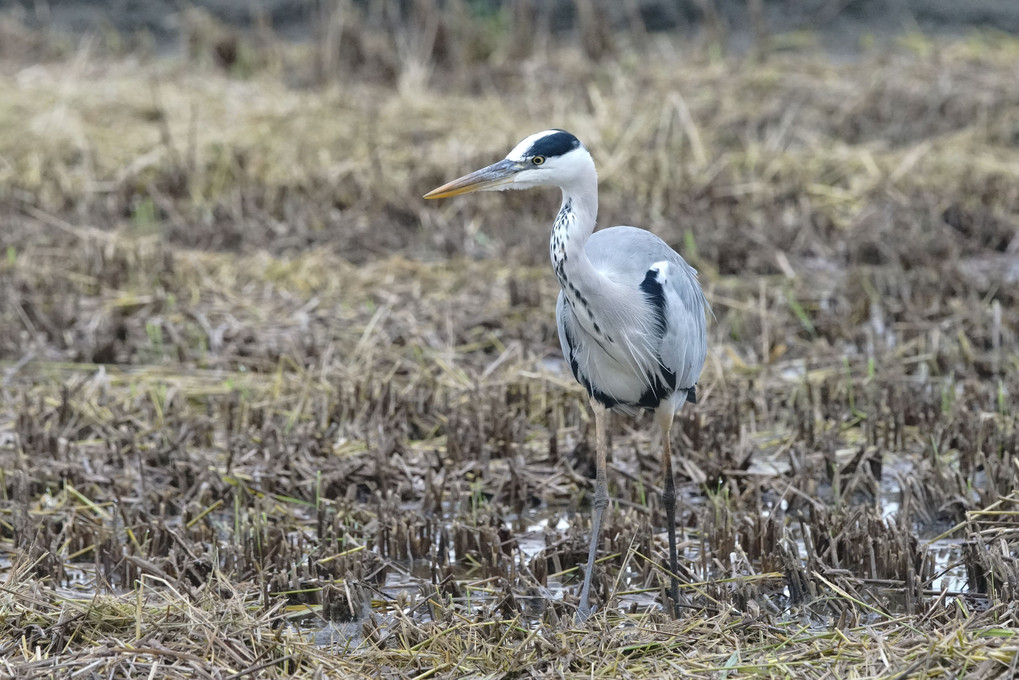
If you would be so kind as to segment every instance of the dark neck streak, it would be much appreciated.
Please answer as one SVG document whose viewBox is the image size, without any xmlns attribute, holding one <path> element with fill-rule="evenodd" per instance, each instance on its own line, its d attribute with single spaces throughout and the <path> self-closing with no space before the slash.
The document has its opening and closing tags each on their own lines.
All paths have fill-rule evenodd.
<svg viewBox="0 0 1019 680">
<path fill-rule="evenodd" d="M 562 205 L 554 223 L 550 244 L 550 254 L 554 270 L 568 304 L 581 324 L 598 339 L 612 340 L 604 336 L 591 302 L 593 298 L 601 294 L 607 283 L 603 275 L 595 269 L 588 258 L 585 248 L 586 243 L 593 230 L 597 205 L 596 188 L 594 194 L 587 199 L 564 192 Z"/>
<path fill-rule="evenodd" d="M 554 271 L 563 290 L 568 290 L 568 277 L 566 273 L 566 269 L 570 254 L 575 248 L 571 243 L 571 224 L 574 218 L 572 211 L 572 198 L 564 197 L 563 203 L 555 219 L 550 240 L 550 255 Z"/>
</svg>

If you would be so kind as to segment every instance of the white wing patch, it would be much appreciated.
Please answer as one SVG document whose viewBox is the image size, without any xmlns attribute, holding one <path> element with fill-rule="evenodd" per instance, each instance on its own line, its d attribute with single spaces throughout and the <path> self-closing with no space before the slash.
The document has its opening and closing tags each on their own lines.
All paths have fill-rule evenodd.
<svg viewBox="0 0 1019 680">
<path fill-rule="evenodd" d="M 664 284 L 668 278 L 669 271 L 669 262 L 665 261 L 660 261 L 652 264 L 649 269 L 657 272 L 657 279 L 660 284 Z"/>
</svg>

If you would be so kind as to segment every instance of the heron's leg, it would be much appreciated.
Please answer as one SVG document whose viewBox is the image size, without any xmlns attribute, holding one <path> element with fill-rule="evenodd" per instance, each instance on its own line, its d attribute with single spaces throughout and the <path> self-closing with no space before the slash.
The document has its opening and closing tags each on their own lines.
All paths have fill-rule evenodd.
<svg viewBox="0 0 1019 680">
<path fill-rule="evenodd" d="M 592 398 L 591 402 L 594 413 L 596 432 L 596 473 L 595 496 L 593 510 L 593 518 L 587 562 L 577 615 L 578 622 L 585 620 L 593 611 L 589 604 L 589 594 L 596 555 L 603 512 L 608 503 L 608 496 L 606 474 L 607 458 L 606 447 L 606 422 L 608 414 L 604 406 Z"/>
<path fill-rule="evenodd" d="M 669 547 L 669 560 L 670 582 L 669 594 L 672 604 L 670 613 L 674 618 L 678 618 L 679 597 L 678 592 L 678 554 L 676 536 L 676 520 L 675 516 L 676 498 L 676 491 L 672 466 L 671 427 L 675 413 L 671 407 L 663 404 L 655 414 L 661 430 L 663 445 L 663 459 L 664 489 L 662 499 L 666 514 L 666 519 Z"/>
</svg>

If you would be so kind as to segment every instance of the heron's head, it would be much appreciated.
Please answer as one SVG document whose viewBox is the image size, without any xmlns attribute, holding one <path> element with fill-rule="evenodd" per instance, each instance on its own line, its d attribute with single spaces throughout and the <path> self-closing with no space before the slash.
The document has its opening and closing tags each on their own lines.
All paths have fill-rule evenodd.
<svg viewBox="0 0 1019 680">
<path fill-rule="evenodd" d="M 553 186 L 568 187 L 594 174 L 594 166 L 590 154 L 575 136 L 563 130 L 547 130 L 529 136 L 516 145 L 504 159 L 498 162 L 447 183 L 425 194 L 426 199 L 444 198 L 477 191 L 516 189 L 524 189 L 541 186 Z"/>
</svg>

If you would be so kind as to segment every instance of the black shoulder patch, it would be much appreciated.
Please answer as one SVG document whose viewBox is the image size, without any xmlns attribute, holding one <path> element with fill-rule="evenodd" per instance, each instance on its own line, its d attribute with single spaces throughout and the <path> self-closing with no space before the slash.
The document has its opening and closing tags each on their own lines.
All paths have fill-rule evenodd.
<svg viewBox="0 0 1019 680">
<path fill-rule="evenodd" d="M 665 312 L 665 307 L 666 301 L 663 286 L 657 279 L 658 271 L 654 269 L 649 269 L 644 279 L 640 285 L 640 288 L 654 311 L 657 329 L 660 337 L 665 335 L 667 327 L 667 318 Z"/>
<path fill-rule="evenodd" d="M 581 142 L 569 132 L 557 130 L 553 133 L 545 136 L 535 141 L 527 152 L 527 157 L 537 156 L 554 157 L 563 155 L 579 147 Z"/>
</svg>

